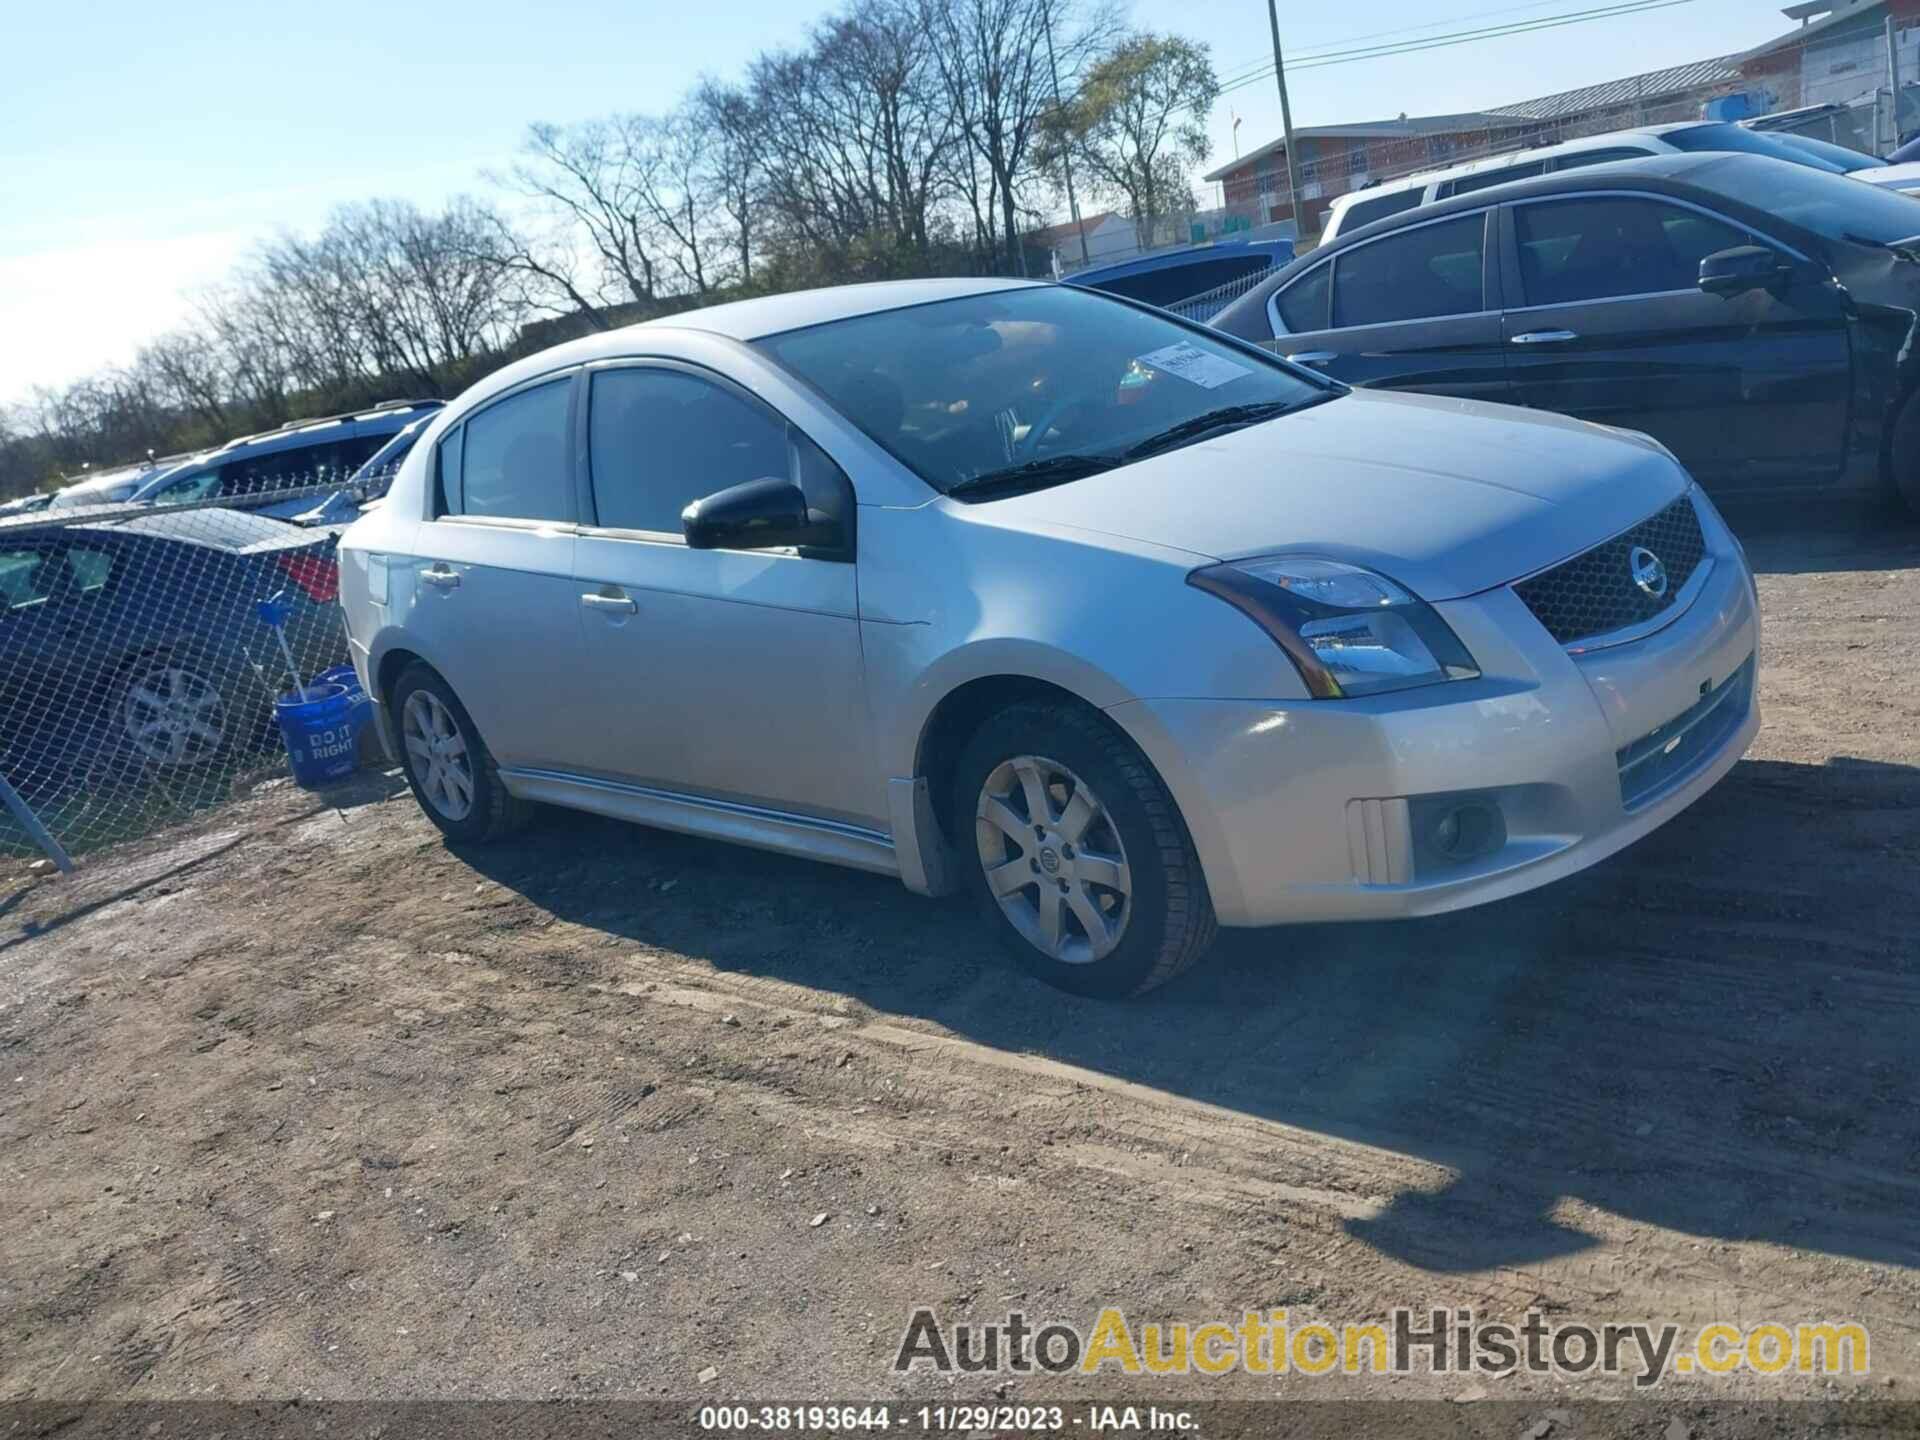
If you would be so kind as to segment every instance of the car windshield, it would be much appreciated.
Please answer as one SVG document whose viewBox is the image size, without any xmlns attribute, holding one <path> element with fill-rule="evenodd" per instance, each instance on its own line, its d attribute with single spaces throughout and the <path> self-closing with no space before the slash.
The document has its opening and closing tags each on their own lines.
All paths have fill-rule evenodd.
<svg viewBox="0 0 1920 1440">
<path fill-rule="evenodd" d="M 1662 132 L 1660 138 L 1680 150 L 1692 152 L 1734 152 L 1767 156 L 1829 173 L 1840 173 L 1840 167 L 1806 150 L 1787 145 L 1778 138 L 1729 123 L 1713 123 Z"/>
<path fill-rule="evenodd" d="M 1880 187 L 1810 168 L 1783 166 L 1732 156 L 1685 173 L 1685 181 L 1781 218 L 1828 239 L 1887 246 L 1920 235 L 1920 200 Z"/>
<path fill-rule="evenodd" d="M 849 318 L 761 339 L 757 347 L 819 391 L 850 421 L 939 491 L 982 491 L 1004 478 L 1011 489 L 1058 483 L 1339 394 L 1339 388 L 1154 313 L 1071 286 L 1038 286 L 1005 290 Z"/>
</svg>

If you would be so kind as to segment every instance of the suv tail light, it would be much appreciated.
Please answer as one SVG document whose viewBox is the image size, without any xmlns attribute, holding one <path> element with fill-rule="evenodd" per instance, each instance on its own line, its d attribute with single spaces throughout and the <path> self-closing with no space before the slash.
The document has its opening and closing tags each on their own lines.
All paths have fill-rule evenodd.
<svg viewBox="0 0 1920 1440">
<path fill-rule="evenodd" d="M 274 557 L 275 563 L 308 598 L 317 603 L 331 603 L 337 600 L 339 592 L 339 575 L 337 562 L 333 557 L 298 551 L 278 554 Z"/>
</svg>

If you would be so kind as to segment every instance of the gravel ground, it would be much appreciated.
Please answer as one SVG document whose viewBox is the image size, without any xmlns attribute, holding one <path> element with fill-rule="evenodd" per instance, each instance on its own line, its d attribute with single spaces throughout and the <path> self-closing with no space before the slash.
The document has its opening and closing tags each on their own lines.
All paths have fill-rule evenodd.
<svg viewBox="0 0 1920 1440">
<path fill-rule="evenodd" d="M 70 878 L 0 874 L 0 1399 L 243 1397 L 983 1398 L 992 1382 L 888 1370 L 912 1307 L 983 1321 L 1012 1308 L 1088 1326 L 1103 1304 L 1161 1319 L 1284 1306 L 1299 1320 L 1375 1319 L 1396 1305 L 1470 1304 L 1482 1317 L 1675 1321 L 1859 1318 L 1873 1333 L 1870 1379 L 1676 1377 L 1662 1397 L 1912 1397 L 1920 1387 L 1920 885 L 1920 531 L 1846 528 L 1813 537 L 1754 521 L 1766 629 L 1760 741 L 1724 784 L 1652 838 L 1566 883 L 1479 911 L 1416 923 L 1227 933 L 1211 961 L 1148 1000 L 1117 1006 L 1059 996 L 1015 974 L 963 913 L 876 878 L 557 813 L 503 849 L 451 852 L 392 776 L 366 775 L 331 809 L 279 782 L 189 828 L 92 858 Z M 1233 1374 L 1217 1380 L 1014 1379 L 1010 1398 L 1474 1396 L 1459 1375 L 1314 1379 Z M 1493 1383 L 1495 1401 L 1618 1396 L 1627 1380 L 1518 1377 Z"/>
</svg>

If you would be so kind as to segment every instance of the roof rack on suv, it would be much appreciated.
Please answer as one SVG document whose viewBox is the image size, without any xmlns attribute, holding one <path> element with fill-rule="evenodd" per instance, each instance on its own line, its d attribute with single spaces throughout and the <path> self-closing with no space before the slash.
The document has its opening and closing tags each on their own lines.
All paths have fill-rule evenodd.
<svg viewBox="0 0 1920 1440">
<path fill-rule="evenodd" d="M 445 401 L 396 399 L 383 401 L 336 414 L 312 416 L 287 421 L 278 427 L 279 432 L 300 429 L 316 425 L 349 420 L 374 413 L 425 406 L 441 406 Z"/>
</svg>

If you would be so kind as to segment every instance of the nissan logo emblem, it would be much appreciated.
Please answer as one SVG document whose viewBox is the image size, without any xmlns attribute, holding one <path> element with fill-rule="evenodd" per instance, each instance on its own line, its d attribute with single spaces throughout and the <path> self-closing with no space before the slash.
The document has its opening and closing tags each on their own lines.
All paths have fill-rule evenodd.
<svg viewBox="0 0 1920 1440">
<path fill-rule="evenodd" d="M 1634 546 L 1628 557 L 1630 575 L 1635 586 L 1650 598 L 1657 600 L 1665 596 L 1669 587 L 1669 580 L 1665 566 L 1658 556 L 1644 546 Z"/>
</svg>

